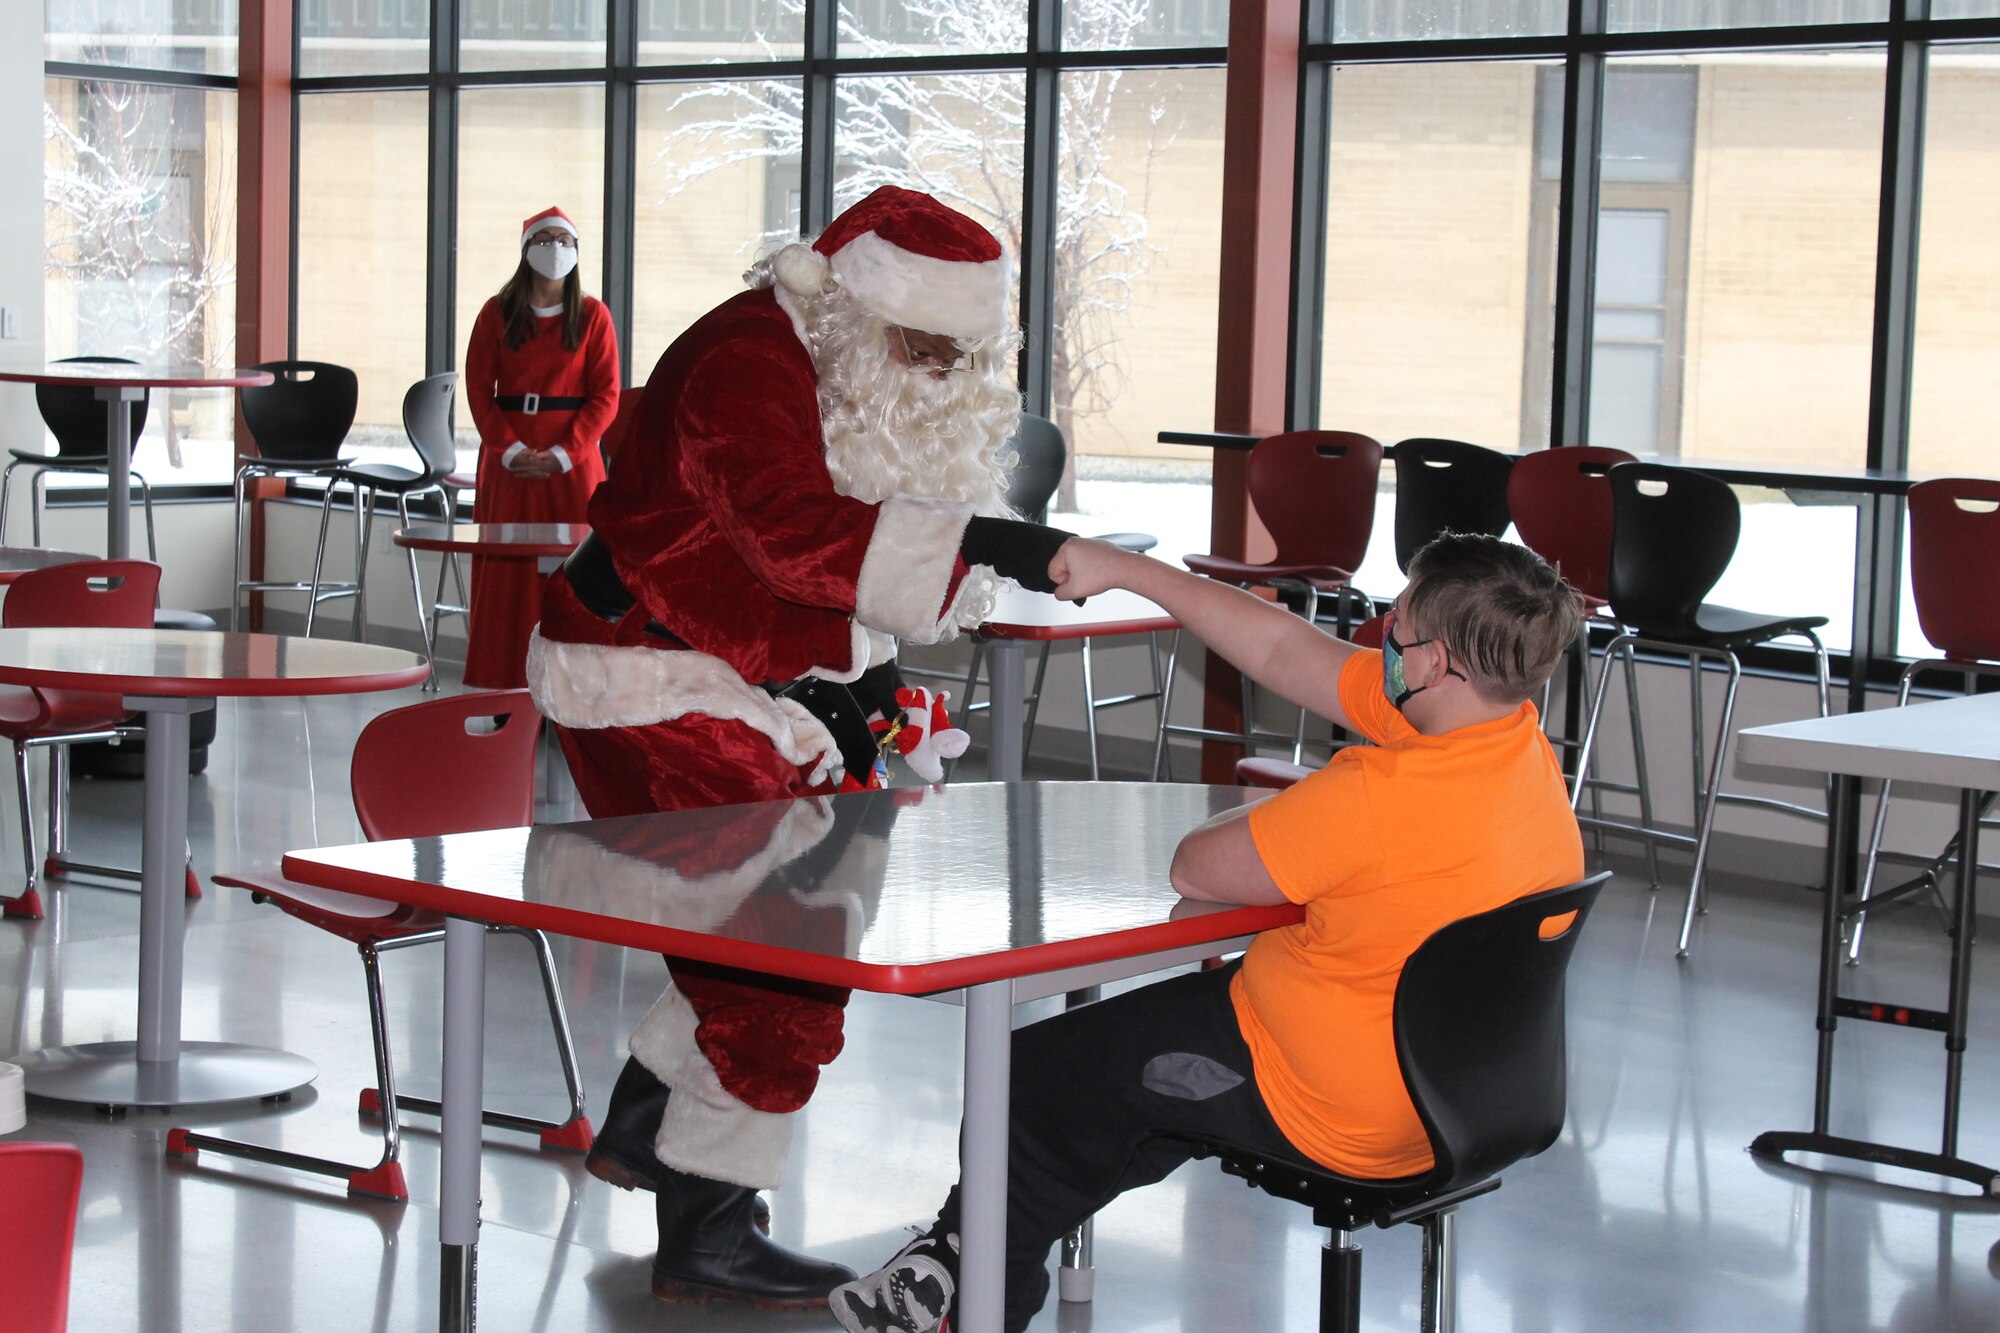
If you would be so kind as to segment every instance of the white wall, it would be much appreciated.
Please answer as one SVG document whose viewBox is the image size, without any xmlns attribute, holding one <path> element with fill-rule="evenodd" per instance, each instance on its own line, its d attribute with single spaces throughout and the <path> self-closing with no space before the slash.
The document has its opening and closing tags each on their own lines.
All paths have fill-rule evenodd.
<svg viewBox="0 0 2000 1333">
<path fill-rule="evenodd" d="M 42 182 L 43 5 L 23 2 L 0 4 L 0 234 L 15 238 L 41 235 L 43 228 Z M 0 367 L 13 368 L 38 365 L 44 360 L 42 251 L 39 246 L 0 245 L 0 306 L 17 310 L 19 339 L 0 339 Z M 39 441 L 42 431 L 29 386 L 0 383 L 0 447 Z"/>
</svg>

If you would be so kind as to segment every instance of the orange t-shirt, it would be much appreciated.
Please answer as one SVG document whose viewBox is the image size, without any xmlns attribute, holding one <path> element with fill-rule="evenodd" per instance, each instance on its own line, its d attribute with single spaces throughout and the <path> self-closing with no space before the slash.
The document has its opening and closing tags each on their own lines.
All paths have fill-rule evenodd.
<svg viewBox="0 0 2000 1333">
<path fill-rule="evenodd" d="M 1238 1021 L 1254 1060 L 1256 1082 L 1279 1128 L 1305 1155 L 1341 1173 L 1370 1179 L 1418 1174 L 1433 1165 L 1428 1138 L 1404 1087 L 1393 1041 L 1394 993 L 1406 959 L 1443 925 L 1582 878 L 1583 849 L 1563 777 L 1532 702 L 1503 719 L 1429 737 L 1418 733 L 1384 697 L 1380 652 L 1362 650 L 1345 662 L 1337 688 L 1353 730 L 1376 744 L 1339 750 L 1325 769 L 1263 802 L 1249 814 L 1249 827 L 1263 864 L 1284 895 L 1307 909 L 1302 924 L 1265 932 L 1251 946 L 1231 990 Z"/>
</svg>

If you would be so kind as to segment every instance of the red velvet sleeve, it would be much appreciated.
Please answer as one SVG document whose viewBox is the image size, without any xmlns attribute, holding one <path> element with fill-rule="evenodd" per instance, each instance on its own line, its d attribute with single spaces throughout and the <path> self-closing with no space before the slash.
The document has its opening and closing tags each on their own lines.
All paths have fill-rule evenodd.
<svg viewBox="0 0 2000 1333">
<path fill-rule="evenodd" d="M 511 429 L 494 401 L 502 343 L 502 332 L 497 298 L 489 298 L 477 316 L 468 344 L 462 378 L 465 397 L 481 442 L 481 450 L 498 454 L 515 441 Z"/>
<path fill-rule="evenodd" d="M 614 419 L 618 409 L 621 366 L 614 327 L 607 309 L 601 302 L 591 299 L 586 302 L 587 321 L 579 351 L 583 358 L 583 395 L 588 401 L 574 414 L 569 434 L 560 442 L 574 459 L 595 448 Z"/>
<path fill-rule="evenodd" d="M 800 358 L 787 357 L 771 346 L 740 340 L 722 345 L 691 368 L 675 410 L 685 478 L 726 540 L 760 582 L 786 601 L 852 613 L 863 560 L 875 528 L 878 507 L 836 493 L 822 456 L 815 387 Z"/>
</svg>

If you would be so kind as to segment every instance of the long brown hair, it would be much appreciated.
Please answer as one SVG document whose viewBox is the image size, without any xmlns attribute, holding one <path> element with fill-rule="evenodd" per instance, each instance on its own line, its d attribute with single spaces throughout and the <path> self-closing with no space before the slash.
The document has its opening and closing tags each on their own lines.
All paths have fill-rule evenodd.
<svg viewBox="0 0 2000 1333">
<path fill-rule="evenodd" d="M 525 249 L 514 273 L 498 293 L 504 340 L 509 349 L 517 350 L 535 335 L 537 329 L 532 300 L 533 281 L 536 275 L 525 259 Z M 563 280 L 562 316 L 564 348 L 573 351 L 580 346 L 582 331 L 582 297 L 579 262 Z"/>
</svg>

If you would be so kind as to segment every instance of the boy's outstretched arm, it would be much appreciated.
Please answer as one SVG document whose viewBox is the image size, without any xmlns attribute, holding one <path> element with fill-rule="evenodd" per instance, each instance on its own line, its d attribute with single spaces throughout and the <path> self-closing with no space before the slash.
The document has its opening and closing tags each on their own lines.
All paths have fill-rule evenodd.
<svg viewBox="0 0 2000 1333">
<path fill-rule="evenodd" d="M 1339 670 L 1356 648 L 1274 604 L 1243 591 L 1102 542 L 1073 538 L 1060 547 L 1048 570 L 1058 598 L 1072 600 L 1114 588 L 1124 588 L 1158 604 L 1212 650 L 1219 653 L 1260 686 L 1343 727 L 1348 723 L 1338 700 Z"/>
</svg>

